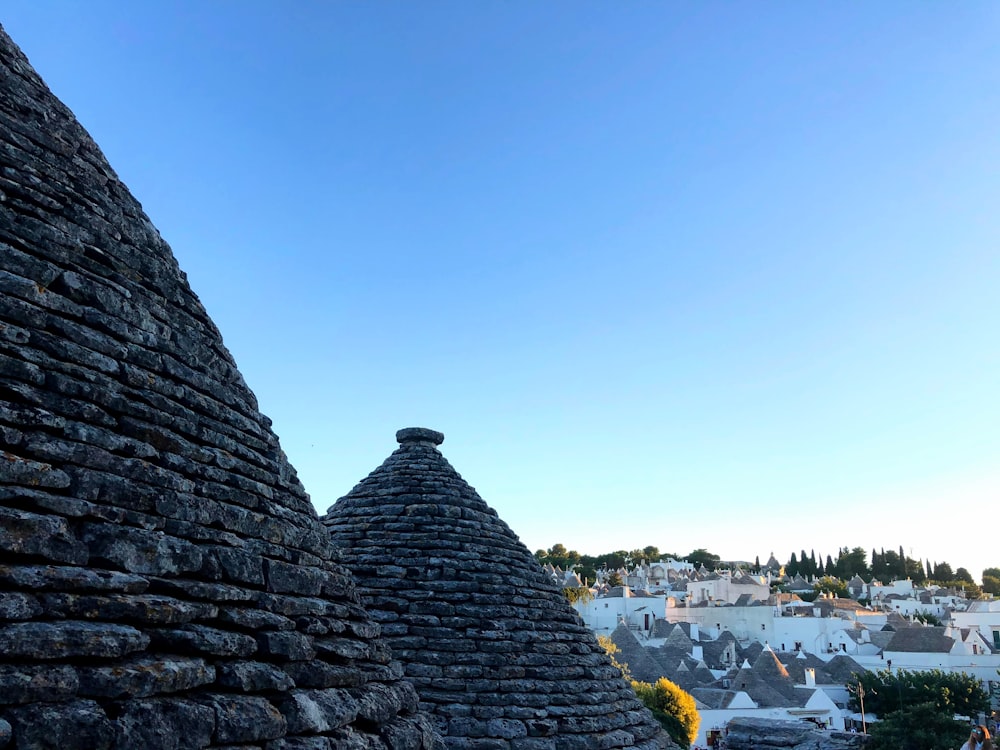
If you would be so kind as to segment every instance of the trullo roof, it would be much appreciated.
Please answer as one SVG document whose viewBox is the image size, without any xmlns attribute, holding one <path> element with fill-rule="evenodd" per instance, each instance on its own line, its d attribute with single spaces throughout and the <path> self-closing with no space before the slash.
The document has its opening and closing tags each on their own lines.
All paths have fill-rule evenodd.
<svg viewBox="0 0 1000 750">
<path fill-rule="evenodd" d="M 0 29 L 0 600 L 0 746 L 70 750 L 201 748 L 430 748 L 435 740 L 429 719 L 417 712 L 417 693 L 400 676 L 344 569 L 332 563 L 332 545 L 269 425 L 168 247 L 71 112 L 54 97 L 7 35 Z"/>
<path fill-rule="evenodd" d="M 660 748 L 673 746 L 551 579 L 516 535 L 460 476 L 438 450 L 443 434 L 422 427 L 399 430 L 397 451 L 332 507 L 323 519 L 341 551 L 341 560 L 354 572 L 362 598 L 409 677 L 416 684 L 422 706 L 433 713 L 448 748 L 523 748 Z"/>
</svg>

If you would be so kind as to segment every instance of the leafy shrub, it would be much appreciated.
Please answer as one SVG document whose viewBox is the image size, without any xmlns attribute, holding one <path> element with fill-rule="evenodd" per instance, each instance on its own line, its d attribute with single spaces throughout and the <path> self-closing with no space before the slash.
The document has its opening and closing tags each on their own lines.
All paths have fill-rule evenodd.
<svg viewBox="0 0 1000 750">
<path fill-rule="evenodd" d="M 697 735 L 701 720 L 693 697 L 674 683 L 662 677 L 655 684 L 633 681 L 632 686 L 639 698 L 651 711 L 664 728 L 680 746 L 689 747 Z"/>
</svg>

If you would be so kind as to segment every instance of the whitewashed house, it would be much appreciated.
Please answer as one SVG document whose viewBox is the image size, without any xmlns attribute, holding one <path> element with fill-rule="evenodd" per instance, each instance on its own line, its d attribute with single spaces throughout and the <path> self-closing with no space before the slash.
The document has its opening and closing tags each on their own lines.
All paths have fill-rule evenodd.
<svg viewBox="0 0 1000 750">
<path fill-rule="evenodd" d="M 992 646 L 995 651 L 1000 651 L 1000 598 L 981 601 L 970 601 L 965 611 L 952 611 L 951 616 L 951 621 L 954 626 L 960 628 L 976 628 Z"/>
<path fill-rule="evenodd" d="M 725 570 L 687 583 L 687 601 L 690 606 L 712 602 L 718 603 L 745 604 L 756 601 L 766 601 L 770 595 L 770 587 L 759 578 L 738 571 L 734 576 L 731 571 Z"/>
<path fill-rule="evenodd" d="M 625 623 L 628 628 L 643 637 L 648 637 L 656 618 L 663 618 L 665 614 L 667 596 L 661 594 L 657 595 L 642 591 L 634 591 L 626 586 L 612 588 L 586 601 L 578 600 L 573 605 L 587 626 L 598 635 L 609 635 L 621 623 Z"/>
</svg>

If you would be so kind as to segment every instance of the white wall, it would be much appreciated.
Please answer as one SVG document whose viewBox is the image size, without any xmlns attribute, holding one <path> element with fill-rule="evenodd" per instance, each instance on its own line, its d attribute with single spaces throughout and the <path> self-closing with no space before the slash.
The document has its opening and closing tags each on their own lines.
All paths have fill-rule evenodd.
<svg viewBox="0 0 1000 750">
<path fill-rule="evenodd" d="M 1000 633 L 1000 600 L 981 601 L 973 602 L 967 611 L 957 611 L 952 613 L 951 618 L 954 626 L 960 628 L 976 627 L 990 645 L 996 642 L 994 633 Z"/>
<path fill-rule="evenodd" d="M 745 642 L 756 640 L 763 644 L 771 640 L 773 636 L 774 609 L 769 606 L 739 607 L 724 606 L 702 606 L 698 607 L 667 607 L 665 617 L 670 622 L 685 622 L 697 624 L 708 637 L 716 639 L 721 631 L 729 631 L 739 640 Z"/>
<path fill-rule="evenodd" d="M 666 611 L 666 596 L 654 596 L 652 597 L 605 597 L 595 598 L 587 602 L 576 602 L 573 606 L 581 616 L 585 624 L 598 635 L 609 635 L 623 619 L 629 627 L 642 633 L 651 628 L 655 618 L 663 619 Z"/>
<path fill-rule="evenodd" d="M 770 594 L 770 588 L 764 583 L 733 583 L 730 575 L 723 575 L 718 578 L 691 582 L 687 583 L 687 601 L 694 603 L 700 603 L 710 601 L 733 603 L 743 594 L 750 594 L 752 600 L 765 601 Z"/>
</svg>

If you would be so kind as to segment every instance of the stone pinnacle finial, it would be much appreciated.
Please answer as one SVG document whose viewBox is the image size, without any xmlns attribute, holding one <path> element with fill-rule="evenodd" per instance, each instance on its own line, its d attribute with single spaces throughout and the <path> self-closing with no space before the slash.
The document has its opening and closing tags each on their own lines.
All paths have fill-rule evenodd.
<svg viewBox="0 0 1000 750">
<path fill-rule="evenodd" d="M 443 433 L 426 428 L 419 427 L 403 428 L 396 432 L 396 441 L 401 444 L 409 442 L 430 442 L 435 445 L 440 445 L 444 439 Z"/>
</svg>

